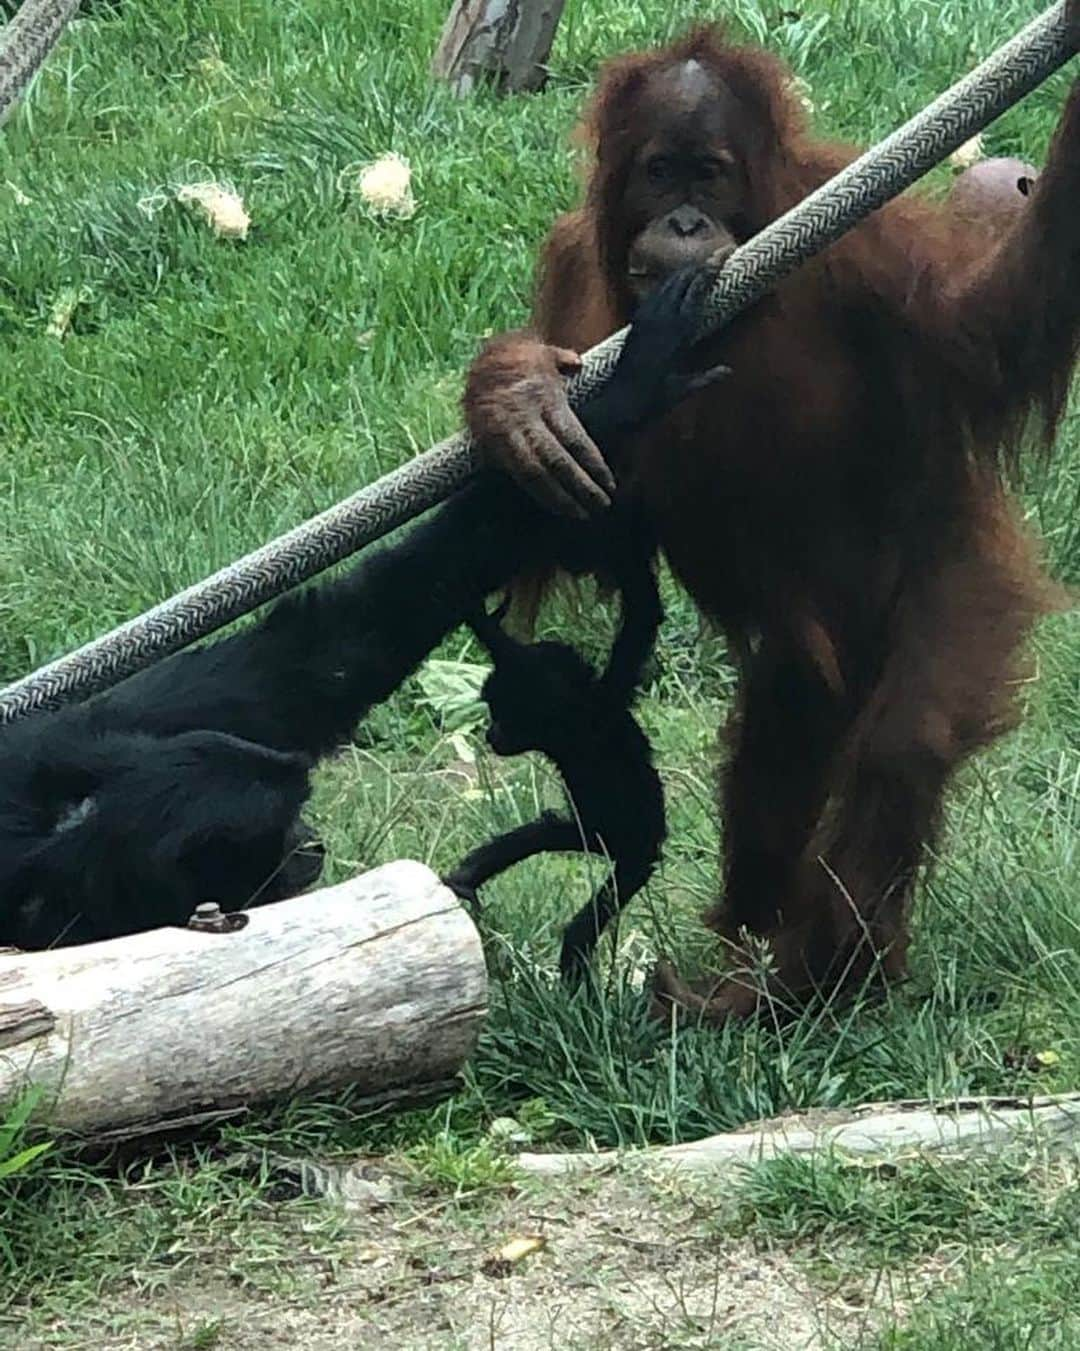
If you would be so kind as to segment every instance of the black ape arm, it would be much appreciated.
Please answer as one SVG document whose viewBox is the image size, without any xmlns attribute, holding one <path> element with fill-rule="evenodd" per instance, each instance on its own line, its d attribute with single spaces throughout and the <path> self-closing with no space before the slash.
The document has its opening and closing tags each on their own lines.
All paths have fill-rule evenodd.
<svg viewBox="0 0 1080 1351">
<path fill-rule="evenodd" d="M 640 533 L 634 532 L 627 544 L 627 550 L 616 573 L 616 579 L 621 595 L 621 615 L 620 626 L 613 642 L 607 665 L 600 681 L 608 700 L 613 707 L 629 707 L 641 678 L 643 668 L 654 646 L 663 615 L 650 544 Z"/>
<path fill-rule="evenodd" d="M 621 439 L 671 410 L 689 394 L 731 373 L 725 365 L 715 365 L 706 369 L 694 369 L 698 352 L 695 337 L 705 295 L 732 249 L 726 250 L 723 256 L 703 267 L 688 267 L 673 274 L 639 305 L 618 362 L 609 381 L 576 415 L 606 459 Z"/>
<path fill-rule="evenodd" d="M 483 598 L 533 566 L 557 565 L 575 574 L 599 570 L 617 574 L 626 541 L 618 507 L 605 520 L 584 524 L 549 515 L 499 474 L 484 471 L 391 544 L 377 547 L 342 577 L 285 597 L 263 620 L 220 641 L 179 654 L 122 683 L 84 707 L 50 716 L 94 719 L 104 726 L 164 735 L 193 730 L 219 730 L 279 749 L 321 756 L 345 739 L 370 708 L 390 695 L 448 633 L 458 626 Z M 678 274 L 645 302 L 610 382 L 581 412 L 589 433 L 604 453 L 617 452 L 621 439 L 716 371 L 694 376 L 685 370 L 689 317 L 704 274 Z M 644 624 L 623 634 L 609 676 L 614 686 L 631 690 L 650 641 Z"/>
</svg>

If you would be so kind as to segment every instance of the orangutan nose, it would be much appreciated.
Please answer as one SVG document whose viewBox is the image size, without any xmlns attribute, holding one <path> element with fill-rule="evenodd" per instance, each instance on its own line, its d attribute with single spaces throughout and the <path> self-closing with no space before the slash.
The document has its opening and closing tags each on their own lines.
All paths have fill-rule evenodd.
<svg viewBox="0 0 1080 1351">
<path fill-rule="evenodd" d="M 669 228 L 678 236 L 682 238 L 689 238 L 708 228 L 710 222 L 701 212 L 691 207 L 684 206 L 677 209 L 668 216 Z"/>
</svg>

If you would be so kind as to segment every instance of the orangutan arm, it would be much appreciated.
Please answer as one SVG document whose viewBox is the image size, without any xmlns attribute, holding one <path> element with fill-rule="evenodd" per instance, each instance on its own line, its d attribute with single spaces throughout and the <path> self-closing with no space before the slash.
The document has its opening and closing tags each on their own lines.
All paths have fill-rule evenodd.
<svg viewBox="0 0 1080 1351">
<path fill-rule="evenodd" d="M 984 362 L 986 386 L 981 402 L 994 420 L 1022 418 L 1031 407 L 1039 408 L 1048 436 L 1052 435 L 1063 409 L 1080 344 L 1080 81 L 1074 84 L 1052 142 L 1046 166 L 1037 179 L 1029 201 L 994 247 L 959 274 L 943 297 L 945 332 L 956 336 Z M 1080 0 L 1073 7 L 1080 13 Z"/>
<path fill-rule="evenodd" d="M 541 256 L 532 327 L 499 335 L 485 345 L 469 370 L 464 399 L 465 420 L 483 461 L 508 474 L 529 495 L 557 513 L 582 518 L 609 505 L 616 483 L 598 448 L 568 404 L 565 379 L 581 367 L 578 353 L 610 333 L 616 325 L 605 318 L 598 291 L 598 279 L 583 213 L 573 211 L 557 220 Z"/>
</svg>

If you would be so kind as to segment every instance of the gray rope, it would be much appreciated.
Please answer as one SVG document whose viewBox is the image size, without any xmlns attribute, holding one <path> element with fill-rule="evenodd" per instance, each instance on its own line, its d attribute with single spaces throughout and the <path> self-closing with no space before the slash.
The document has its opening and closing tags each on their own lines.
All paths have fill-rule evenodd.
<svg viewBox="0 0 1080 1351">
<path fill-rule="evenodd" d="M 25 0 L 18 12 L 4 28 L 0 37 L 0 122 L 23 92 L 54 46 L 79 5 L 80 0 Z"/>
<path fill-rule="evenodd" d="M 458 434 L 296 528 L 118 628 L 0 691 L 0 725 L 96 692 L 217 629 L 339 561 L 440 501 L 465 480 L 474 466 L 468 437 Z M 1075 38 L 1065 30 L 1065 0 L 1060 0 L 979 67 L 901 128 L 732 254 L 707 304 L 708 326 L 714 329 L 758 298 L 777 281 L 902 190 L 1063 65 L 1076 50 Z M 625 328 L 587 353 L 583 369 L 569 387 L 575 407 L 603 386 L 615 365 L 625 337 Z"/>
</svg>

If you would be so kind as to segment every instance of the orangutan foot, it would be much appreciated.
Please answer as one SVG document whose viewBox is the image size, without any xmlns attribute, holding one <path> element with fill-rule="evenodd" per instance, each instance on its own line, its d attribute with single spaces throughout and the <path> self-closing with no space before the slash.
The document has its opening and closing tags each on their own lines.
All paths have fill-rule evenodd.
<svg viewBox="0 0 1080 1351">
<path fill-rule="evenodd" d="M 659 1021 L 670 1023 L 673 1013 L 682 1020 L 721 1025 L 730 1018 L 747 1018 L 758 1010 L 762 996 L 761 990 L 750 984 L 746 978 L 736 975 L 706 977 L 692 982 L 683 979 L 670 961 L 661 958 L 653 969 L 650 1016 Z"/>
</svg>

